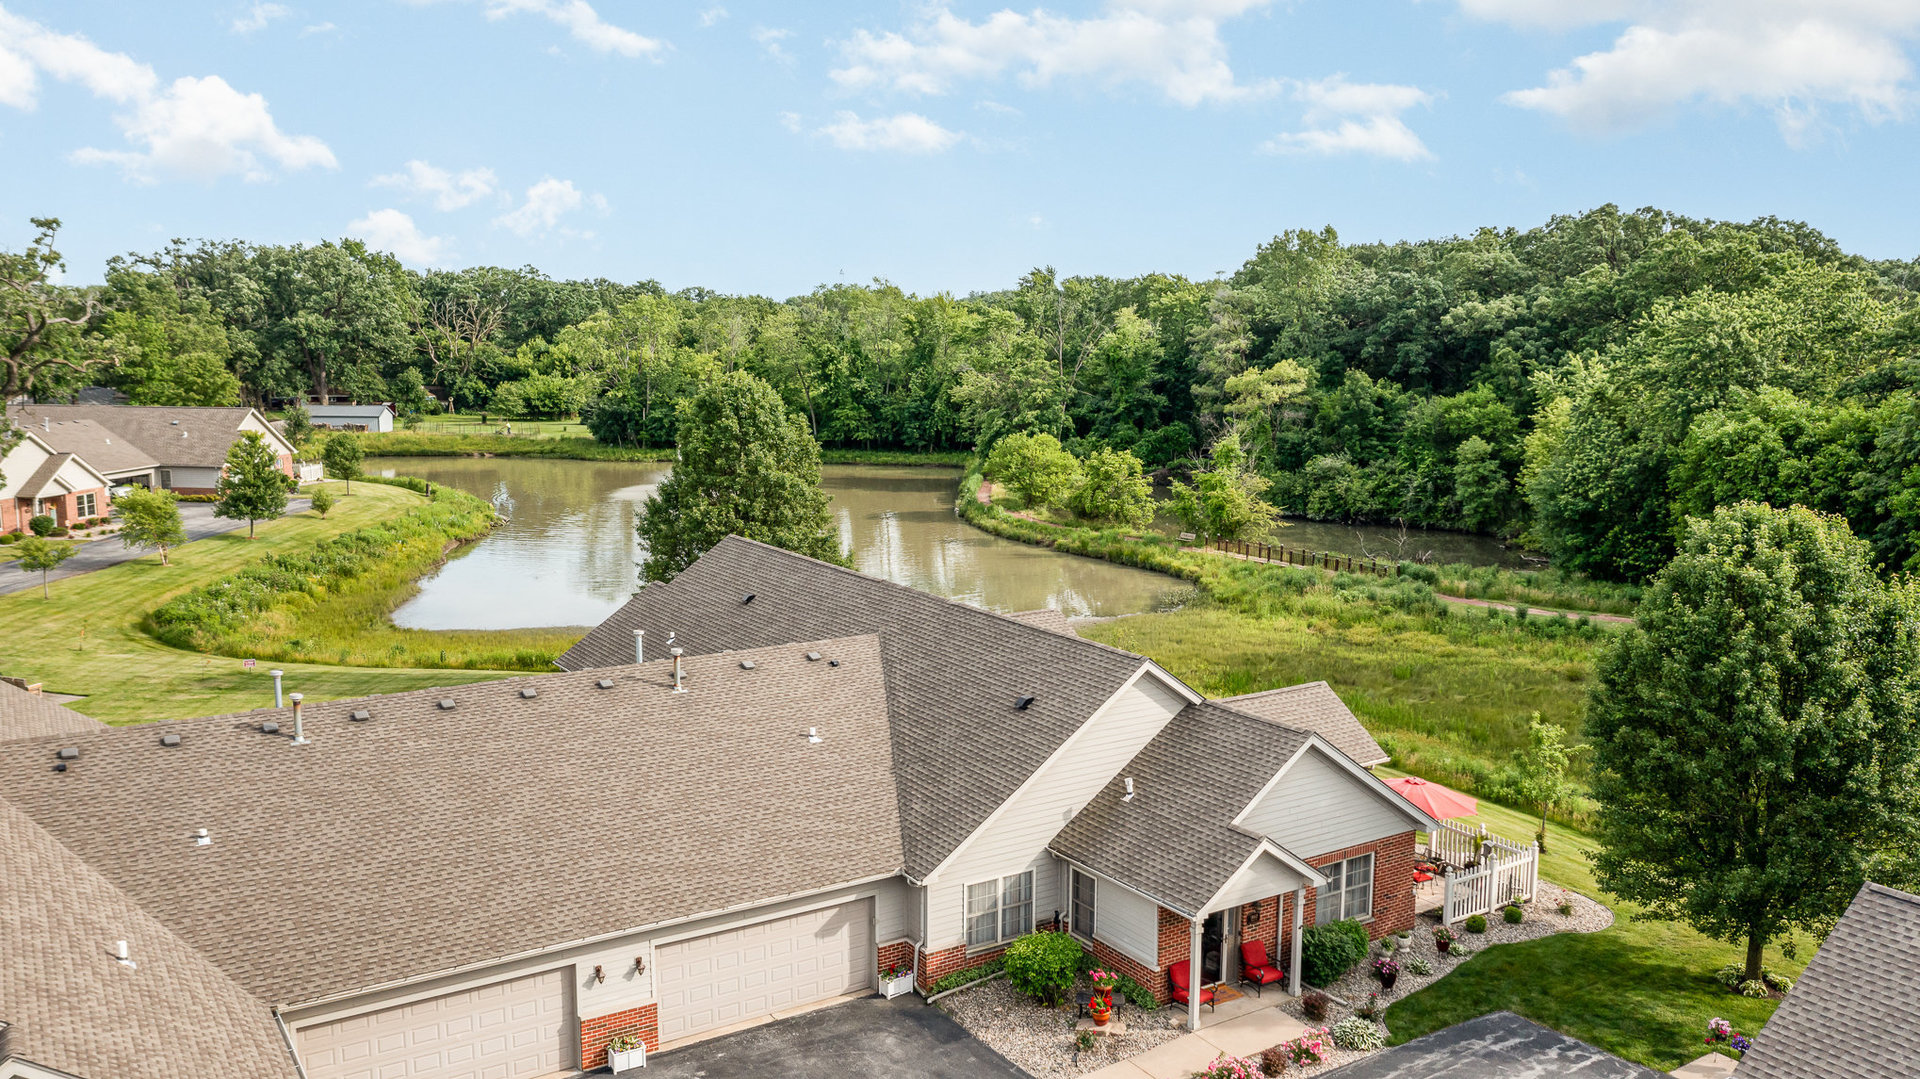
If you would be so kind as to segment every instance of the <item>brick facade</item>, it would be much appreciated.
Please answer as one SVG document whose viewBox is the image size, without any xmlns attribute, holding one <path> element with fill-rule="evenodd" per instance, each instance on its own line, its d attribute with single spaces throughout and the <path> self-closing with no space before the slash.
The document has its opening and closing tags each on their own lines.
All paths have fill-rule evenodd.
<svg viewBox="0 0 1920 1079">
<path fill-rule="evenodd" d="M 903 940 L 877 946 L 876 955 L 877 970 L 883 973 L 890 968 L 909 969 L 914 961 L 914 948 L 912 942 Z"/>
<path fill-rule="evenodd" d="M 616 1037 L 626 1035 L 638 1036 L 644 1041 L 650 1053 L 659 1049 L 657 1004 L 649 1004 L 600 1017 L 582 1020 L 580 1025 L 581 1071 L 592 1071 L 606 1066 L 607 1046 Z"/>
<path fill-rule="evenodd" d="M 1096 939 L 1092 942 L 1091 950 L 1100 967 L 1124 975 L 1149 990 L 1157 1001 L 1164 1004 L 1170 999 L 1170 988 L 1162 972 L 1150 969 L 1137 961 L 1116 951 L 1103 942 Z"/>
<path fill-rule="evenodd" d="M 110 493 L 106 487 L 96 487 L 38 499 L 40 513 L 53 517 L 58 525 L 65 527 L 74 525 L 79 520 L 109 516 L 111 511 Z M 25 531 L 31 518 L 35 516 L 35 500 L 26 498 L 8 498 L 0 501 L 0 532 Z M 80 502 L 83 495 L 93 495 L 94 507 L 91 513 L 80 513 Z"/>
<path fill-rule="evenodd" d="M 1413 871 L 1417 862 L 1414 832 L 1410 831 L 1369 843 L 1322 854 L 1307 860 L 1317 868 L 1366 853 L 1374 854 L 1373 876 L 1372 917 L 1366 924 L 1370 939 L 1376 939 L 1413 928 L 1415 924 Z M 1303 926 L 1313 926 L 1316 918 L 1316 890 L 1309 889 L 1304 907 Z M 1280 924 L 1290 931 L 1292 923 L 1292 896 L 1282 896 Z M 1282 965 L 1291 959 L 1291 940 L 1289 934 L 1280 953 Z"/>
<path fill-rule="evenodd" d="M 930 993 L 932 984 L 946 975 L 980 966 L 1003 955 L 1005 944 L 970 953 L 964 944 L 933 952 L 921 952 L 916 973 L 916 985 L 923 994 Z M 1051 917 L 1035 923 L 1035 931 L 1054 931 L 1058 928 Z"/>
</svg>

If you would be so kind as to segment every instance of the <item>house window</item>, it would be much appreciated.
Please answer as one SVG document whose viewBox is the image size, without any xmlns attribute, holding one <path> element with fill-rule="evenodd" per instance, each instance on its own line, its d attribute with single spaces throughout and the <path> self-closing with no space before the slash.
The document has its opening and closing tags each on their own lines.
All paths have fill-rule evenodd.
<svg viewBox="0 0 1920 1079">
<path fill-rule="evenodd" d="M 1366 854 L 1321 867 L 1321 871 L 1328 877 L 1328 884 L 1318 894 L 1316 901 L 1316 922 L 1322 924 L 1347 919 L 1366 919 L 1371 917 L 1371 906 L 1373 854 Z"/>
<path fill-rule="evenodd" d="M 1002 878 L 968 885 L 966 889 L 966 944 L 968 948 L 980 948 L 1011 940 L 1033 930 L 1033 872 L 1028 871 Z"/>
<path fill-rule="evenodd" d="M 161 489 L 172 489 L 172 478 L 171 471 L 166 469 L 159 470 L 159 480 Z"/>
<path fill-rule="evenodd" d="M 94 493 L 88 492 L 76 496 L 76 515 L 82 518 L 90 518 L 96 515 L 96 497 Z"/>
<path fill-rule="evenodd" d="M 1091 876 L 1077 871 L 1072 872 L 1070 922 L 1072 931 L 1083 938 L 1092 939 L 1095 931 L 1095 881 Z"/>
</svg>

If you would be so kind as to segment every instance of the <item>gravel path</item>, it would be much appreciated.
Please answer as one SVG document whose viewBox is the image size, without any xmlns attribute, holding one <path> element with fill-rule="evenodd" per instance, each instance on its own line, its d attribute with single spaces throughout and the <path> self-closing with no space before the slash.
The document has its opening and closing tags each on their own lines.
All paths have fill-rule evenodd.
<svg viewBox="0 0 1920 1079">
<path fill-rule="evenodd" d="M 1022 996 L 1002 977 L 941 999 L 936 1003 L 972 1034 L 1020 1068 L 1037 1077 L 1069 1077 L 1091 1072 L 1180 1037 L 1186 1031 L 1178 1025 L 1183 1015 L 1166 1007 L 1148 1013 L 1115 995 L 1116 1020 L 1128 1024 L 1127 1034 L 1098 1038 L 1094 1050 L 1075 1053 L 1074 1024 L 1078 1016 L 1073 1002 L 1059 1009 L 1047 1009 Z M 1075 992 L 1090 990 L 1083 978 Z"/>
</svg>

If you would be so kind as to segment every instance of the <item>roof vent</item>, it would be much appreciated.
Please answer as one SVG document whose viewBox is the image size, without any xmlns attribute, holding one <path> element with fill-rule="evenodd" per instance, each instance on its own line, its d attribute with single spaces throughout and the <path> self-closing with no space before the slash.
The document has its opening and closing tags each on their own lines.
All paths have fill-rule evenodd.
<svg viewBox="0 0 1920 1079">
<path fill-rule="evenodd" d="M 275 722 L 268 722 L 261 724 L 259 729 L 263 733 L 271 735 L 279 733 L 280 729 L 280 725 Z"/>
<path fill-rule="evenodd" d="M 821 654 L 818 652 L 808 652 L 806 655 L 806 659 L 810 661 L 817 661 L 821 659 Z"/>
<path fill-rule="evenodd" d="M 756 593 L 746 593 L 742 601 L 742 605 L 752 604 L 756 597 Z"/>
<path fill-rule="evenodd" d="M 755 669 L 755 663 L 751 660 L 744 660 L 739 663 L 742 670 L 751 670 Z"/>
<path fill-rule="evenodd" d="M 615 684 L 614 680 L 610 678 L 603 678 L 596 683 L 599 689 L 609 689 L 614 688 Z"/>
<path fill-rule="evenodd" d="M 520 696 L 524 699 L 535 699 L 538 695 L 537 689 L 533 687 L 525 687 L 520 690 Z"/>
<path fill-rule="evenodd" d="M 823 741 L 822 737 L 818 734 L 818 727 L 809 727 L 808 731 L 807 740 L 809 744 L 819 744 Z"/>
<path fill-rule="evenodd" d="M 64 747 L 57 750 L 56 755 L 57 759 L 62 760 L 73 760 L 78 758 L 79 754 L 79 750 L 75 747 Z"/>
<path fill-rule="evenodd" d="M 209 830 L 205 828 L 201 828 L 195 833 L 194 840 L 196 846 L 201 847 L 211 846 L 211 840 Z"/>
<path fill-rule="evenodd" d="M 1034 702 L 1036 698 L 1031 695 L 1018 697 L 1014 705 L 1017 710 L 1026 711 Z"/>
<path fill-rule="evenodd" d="M 179 420 L 175 419 L 170 421 L 171 425 L 175 426 L 179 426 Z"/>
<path fill-rule="evenodd" d="M 130 969 L 137 969 L 137 964 L 130 956 L 129 942 L 125 940 L 117 940 L 111 954 L 117 962 Z"/>
<path fill-rule="evenodd" d="M 181 736 L 177 734 L 166 734 L 161 737 L 160 744 L 164 747 L 178 747 L 181 743 Z"/>
<path fill-rule="evenodd" d="M 67 771 L 69 766 L 64 762 L 58 762 L 52 767 L 55 772 L 63 773 Z"/>
<path fill-rule="evenodd" d="M 837 668 L 840 664 L 839 659 L 830 659 L 828 662 L 829 666 Z"/>
<path fill-rule="evenodd" d="M 455 701 L 451 698 L 441 698 L 438 703 L 439 710 L 453 710 L 455 707 Z"/>
<path fill-rule="evenodd" d="M 365 709 L 359 709 L 351 712 L 349 717 L 351 721 L 360 722 L 364 722 L 370 720 L 371 716 L 370 711 Z"/>
<path fill-rule="evenodd" d="M 1124 782 L 1125 794 L 1122 799 L 1123 802 L 1129 802 L 1135 797 L 1134 782 L 1133 778 L 1129 776 L 1124 778 Z"/>
</svg>

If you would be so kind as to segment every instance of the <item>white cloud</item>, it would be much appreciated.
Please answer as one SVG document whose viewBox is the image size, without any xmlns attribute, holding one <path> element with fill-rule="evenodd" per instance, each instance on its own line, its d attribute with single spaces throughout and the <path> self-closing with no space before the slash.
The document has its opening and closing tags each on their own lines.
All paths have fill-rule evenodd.
<svg viewBox="0 0 1920 1079">
<path fill-rule="evenodd" d="M 448 253 L 448 243 L 444 238 L 425 235 L 409 215 L 397 209 L 388 208 L 374 211 L 348 224 L 347 229 L 350 235 L 363 241 L 372 249 L 391 253 L 402 262 L 417 267 L 441 265 Z"/>
<path fill-rule="evenodd" d="M 1686 104 L 1702 102 L 1725 107 L 1754 102 L 1773 108 L 1783 135 L 1795 142 L 1817 121 L 1820 106 L 1850 107 L 1870 122 L 1901 115 L 1911 99 L 1912 67 L 1905 44 L 1920 33 L 1920 5 L 1906 0 L 1613 0 L 1596 5 L 1546 0 L 1461 0 L 1462 9 L 1471 15 L 1526 26 L 1563 27 L 1628 23 L 1609 48 L 1573 58 L 1569 66 L 1549 73 L 1544 84 L 1504 95 L 1508 103 L 1553 114 L 1583 132 L 1612 132 L 1640 126 Z"/>
<path fill-rule="evenodd" d="M 329 21 L 304 26 L 301 31 L 301 37 L 330 33 L 337 29 L 335 24 Z"/>
<path fill-rule="evenodd" d="M 921 23 L 902 33 L 860 30 L 840 45 L 844 66 L 829 72 L 834 81 L 847 88 L 884 87 L 916 94 L 941 94 L 962 82 L 995 80 L 1010 71 L 1027 87 L 1044 87 L 1057 80 L 1084 79 L 1103 84 L 1146 83 L 1182 105 L 1266 95 L 1279 88 L 1270 79 L 1250 84 L 1238 81 L 1227 60 L 1227 50 L 1219 32 L 1222 21 L 1266 5 L 1269 0 L 1109 0 L 1101 14 L 1081 19 L 1037 9 L 1025 15 L 1005 8 L 976 23 L 955 15 L 949 7 L 935 7 Z"/>
<path fill-rule="evenodd" d="M 924 116 L 914 113 L 904 113 L 867 120 L 850 111 L 835 113 L 834 122 L 818 129 L 816 134 L 824 135 L 839 148 L 851 150 L 890 150 L 911 153 L 938 153 L 950 148 L 963 137 L 962 133 L 946 129 Z"/>
<path fill-rule="evenodd" d="M 709 28 L 727 18 L 729 13 L 723 6 L 713 6 L 702 11 L 699 16 L 699 23 L 702 28 Z"/>
<path fill-rule="evenodd" d="M 603 195 L 582 193 L 570 180 L 562 180 L 548 177 L 527 188 L 523 204 L 493 219 L 494 225 L 506 228 L 524 238 L 531 238 L 554 229 L 564 217 L 588 205 L 603 212 L 608 208 Z M 577 234 L 563 228 L 562 233 Z"/>
<path fill-rule="evenodd" d="M 455 173 L 420 160 L 410 160 L 401 172 L 377 176 L 371 182 L 372 186 L 394 187 L 418 195 L 432 198 L 436 209 L 446 211 L 460 209 L 490 196 L 498 190 L 497 179 L 492 169 L 481 167 Z"/>
<path fill-rule="evenodd" d="M 791 57 L 780 44 L 781 41 L 792 36 L 792 31 L 787 29 L 758 26 L 751 31 L 752 38 L 763 47 L 769 56 L 777 60 L 790 61 Z"/>
<path fill-rule="evenodd" d="M 606 22 L 586 0 L 484 0 L 486 17 L 497 20 L 519 13 L 538 14 L 565 28 L 574 39 L 597 51 L 635 58 L 657 54 L 665 47 L 661 41 Z"/>
<path fill-rule="evenodd" d="M 283 4 L 268 2 L 256 2 L 243 14 L 232 21 L 231 30 L 236 33 L 244 34 L 256 32 L 265 28 L 275 19 L 290 16 L 293 12 Z"/>
<path fill-rule="evenodd" d="M 79 35 L 62 34 L 0 8 L 0 103 L 27 110 L 37 105 L 39 75 L 82 86 L 96 96 L 126 107 L 115 119 L 133 150 L 83 148 L 70 155 L 78 162 L 118 165 L 134 179 L 149 180 L 163 174 L 210 180 L 233 172 L 255 181 L 272 175 L 268 163 L 287 170 L 336 166 L 334 155 L 324 142 L 314 136 L 285 134 L 277 126 L 262 95 L 241 93 L 217 76 L 179 78 L 164 87 L 151 67 L 120 53 L 106 52 Z"/>
<path fill-rule="evenodd" d="M 1304 119 L 1307 128 L 1278 135 L 1263 147 L 1271 152 L 1316 154 L 1325 156 L 1359 154 L 1409 161 L 1431 158 L 1432 153 L 1400 117 L 1401 112 L 1431 102 L 1431 95 L 1416 87 L 1394 84 L 1350 83 L 1340 74 L 1325 79 L 1296 84 L 1292 96 L 1306 103 Z"/>
</svg>

